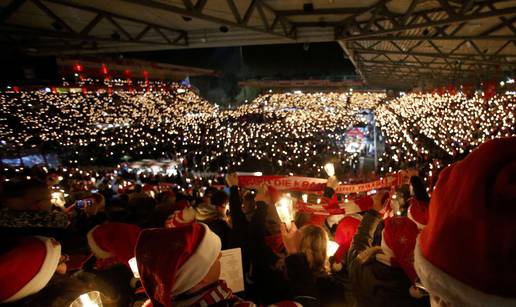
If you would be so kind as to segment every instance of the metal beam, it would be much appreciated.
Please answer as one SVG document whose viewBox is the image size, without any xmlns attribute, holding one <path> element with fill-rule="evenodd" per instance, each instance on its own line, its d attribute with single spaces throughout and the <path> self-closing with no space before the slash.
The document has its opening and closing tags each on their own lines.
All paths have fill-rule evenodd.
<svg viewBox="0 0 516 307">
<path fill-rule="evenodd" d="M 297 10 L 276 10 L 276 13 L 281 16 L 308 16 L 329 15 L 337 15 L 352 14 L 356 14 L 361 12 L 369 7 L 362 8 L 364 7 L 350 7 L 348 8 L 328 8 L 314 9 L 313 11 Z"/>
<path fill-rule="evenodd" d="M 185 7 L 190 10 L 194 9 L 194 7 L 193 3 L 189 0 L 182 0 Z"/>
<path fill-rule="evenodd" d="M 435 36 L 437 37 L 429 36 L 389 36 L 377 37 L 372 37 L 367 39 L 359 38 L 354 38 L 346 39 L 346 41 L 358 41 L 362 40 L 379 41 L 418 41 L 441 40 L 445 41 L 454 40 L 452 41 L 459 40 L 500 40 L 504 41 L 509 40 L 516 39 L 516 35 L 495 35 L 491 36 L 487 35 L 469 36 Z"/>
<path fill-rule="evenodd" d="M 507 23 L 510 23 L 512 26 L 512 23 L 516 22 L 516 17 L 512 17 L 511 19 L 504 21 L 482 32 L 480 35 L 485 36 L 489 36 L 490 34 L 507 27 Z"/>
<path fill-rule="evenodd" d="M 198 0 L 196 4 L 195 5 L 194 9 L 197 11 L 202 12 L 204 8 L 207 3 L 207 0 Z"/>
<path fill-rule="evenodd" d="M 427 70 L 434 71 L 436 70 L 441 71 L 445 71 L 456 72 L 456 69 L 441 67 L 429 66 L 432 65 L 448 65 L 445 63 L 436 63 L 426 62 L 418 63 L 420 62 L 398 61 L 369 61 L 365 60 L 367 61 L 362 61 L 363 65 L 362 67 L 376 67 L 381 66 L 386 67 L 397 67 L 400 69 L 415 69 L 419 71 L 422 69 Z M 462 69 L 461 71 L 466 72 L 473 72 L 473 70 Z M 492 67 L 492 65 L 486 65 L 482 67 L 487 70 L 487 67 Z M 366 65 L 369 63 L 374 65 Z"/>
<path fill-rule="evenodd" d="M 128 40 L 132 40 L 132 36 L 117 22 L 110 16 L 106 16 L 106 19 L 110 21 L 117 29 L 125 35 Z"/>
<path fill-rule="evenodd" d="M 46 14 L 59 24 L 69 32 L 72 33 L 76 32 L 72 29 L 72 28 L 51 10 L 39 0 L 32 0 L 33 3 Z"/>
<path fill-rule="evenodd" d="M 204 14 L 195 10 L 190 10 L 167 3 L 159 2 L 152 0 L 122 0 L 122 1 L 142 6 L 143 7 L 156 9 L 194 18 L 196 18 L 207 21 L 222 25 L 227 25 L 264 33 L 277 36 L 293 38 L 292 31 L 286 32 L 282 34 L 257 27 L 248 26 L 247 23 L 254 10 L 256 4 L 260 0 L 252 0 L 251 4 L 241 22 L 237 22 L 230 20 Z"/>
<path fill-rule="evenodd" d="M 257 2 L 256 0 L 251 0 L 251 2 L 249 6 L 246 11 L 242 20 L 242 23 L 246 26 L 249 21 L 249 20 L 255 9 Z"/>
<path fill-rule="evenodd" d="M 159 28 L 175 32 L 182 33 L 186 33 L 186 31 L 155 23 L 140 19 L 122 15 L 120 14 L 114 13 L 93 7 L 86 5 L 74 3 L 64 0 L 46 0 L 44 1 L 54 3 L 66 6 L 80 10 L 91 12 L 99 14 L 103 14 L 103 16 L 111 16 L 111 17 L 136 23 L 150 26 L 155 28 Z"/>
<path fill-rule="evenodd" d="M 241 17 L 237 7 L 233 0 L 227 0 L 228 6 L 229 6 L 232 13 L 234 17 L 236 22 L 238 23 L 242 23 L 242 17 Z"/>
<path fill-rule="evenodd" d="M 9 18 L 15 12 L 25 3 L 25 0 L 12 0 L 6 7 L 1 10 L 0 15 L 0 22 L 3 22 Z"/>
<path fill-rule="evenodd" d="M 366 33 L 361 31 L 357 34 L 350 33 L 350 35 L 343 35 L 343 29 L 340 29 L 340 33 L 337 33 L 337 38 L 345 40 L 360 39 L 370 39 L 381 35 L 392 34 L 410 30 L 427 28 L 452 24 L 481 19 L 508 15 L 516 13 L 516 6 L 510 7 L 500 9 L 496 9 L 485 12 L 479 12 L 475 14 L 463 15 L 455 15 L 454 17 L 450 17 L 438 20 L 426 20 L 423 22 L 406 25 L 393 25 L 390 27 L 377 31 L 371 31 Z M 424 12 L 418 12 L 418 14 L 425 16 Z M 359 26 L 356 22 L 355 25 Z M 479 5 L 485 5 L 484 3 Z"/>
<path fill-rule="evenodd" d="M 89 34 L 89 33 L 103 18 L 103 14 L 99 13 L 98 13 L 80 32 L 80 34 L 85 35 Z"/>
<path fill-rule="evenodd" d="M 138 41 L 141 40 L 146 33 L 153 28 L 151 25 L 147 25 L 140 33 L 135 36 L 134 40 Z"/>
<path fill-rule="evenodd" d="M 167 43 L 172 44 L 172 41 L 158 28 L 154 28 L 154 29 L 159 35 L 163 37 L 163 38 Z"/>
<path fill-rule="evenodd" d="M 389 50 L 366 49 L 348 48 L 359 54 L 372 54 L 383 55 L 388 54 L 401 55 L 405 55 L 421 57 L 430 57 L 434 58 L 447 59 L 455 61 L 474 62 L 484 64 L 495 64 L 512 65 L 516 65 L 516 63 L 513 63 L 505 61 L 493 61 L 492 58 L 499 59 L 506 59 L 506 56 L 503 55 L 489 54 L 486 55 L 492 59 L 490 60 L 479 60 L 475 58 L 478 54 L 464 54 L 458 53 L 452 54 L 448 53 L 442 54 L 435 53 L 417 52 L 404 52 Z"/>
<path fill-rule="evenodd" d="M 349 49 L 346 42 L 339 41 L 339 44 L 344 51 L 348 57 L 349 59 L 355 67 L 355 68 L 361 77 L 363 82 L 367 84 L 367 80 L 365 75 L 362 72 L 360 68 L 359 64 L 355 59 L 355 55 L 353 50 Z"/>
<path fill-rule="evenodd" d="M 40 37 L 50 37 L 72 40 L 98 42 L 109 42 L 124 43 L 154 45 L 159 45 L 172 46 L 168 43 L 157 42 L 153 41 L 144 41 L 140 39 L 136 39 L 130 40 L 122 38 L 118 40 L 115 40 L 111 38 L 94 36 L 90 35 L 85 35 L 78 33 L 73 33 L 56 31 L 44 29 L 27 27 L 23 26 L 14 25 L 0 24 L 0 32 L 7 32 L 11 34 L 26 35 L 34 34 Z M 176 44 L 179 45 L 184 46 L 184 44 Z"/>
<path fill-rule="evenodd" d="M 270 31 L 269 22 L 268 24 L 267 16 L 265 14 L 264 9 L 259 2 L 257 5 L 257 9 L 259 13 L 260 17 L 262 21 L 262 22 L 267 30 L 268 31 Z"/>
</svg>

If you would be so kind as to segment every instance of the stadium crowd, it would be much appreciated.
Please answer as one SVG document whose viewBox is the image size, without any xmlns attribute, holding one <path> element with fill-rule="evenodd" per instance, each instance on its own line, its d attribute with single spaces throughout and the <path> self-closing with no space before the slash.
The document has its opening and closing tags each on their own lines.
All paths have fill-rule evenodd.
<svg viewBox="0 0 516 307">
<path fill-rule="evenodd" d="M 0 303 L 16 306 L 422 306 L 515 306 L 516 260 L 515 248 L 516 160 L 516 121 L 513 95 L 500 95 L 485 100 L 481 96 L 410 94 L 390 101 L 378 93 L 268 93 L 236 109 L 224 110 L 205 101 L 186 89 L 178 87 L 173 91 L 141 94 L 117 93 L 113 95 L 25 93 L 1 96 L 2 114 L 0 132 L 6 150 L 56 145 L 63 153 L 65 165 L 53 170 L 44 166 L 30 168 L 5 166 L 2 171 L 0 217 Z M 379 157 L 378 173 L 354 181 L 370 181 L 413 166 L 420 174 L 394 186 L 337 196 L 339 181 L 351 181 L 359 154 L 346 152 L 338 140 L 351 126 L 369 124 L 362 111 L 373 112 L 385 144 L 385 153 Z M 328 212 L 321 219 L 282 204 L 284 199 L 297 197 L 266 184 L 247 187 L 235 170 L 250 158 L 269 161 L 275 174 L 323 177 L 326 170 L 329 176 L 315 198 L 303 201 Z M 244 290 L 235 294 L 221 276 L 221 252 L 236 248 L 241 250 Z M 99 165 L 113 161 L 123 158 L 166 157 L 179 162 L 175 172 L 130 170 L 125 163 L 115 168 Z M 350 214 L 331 214 L 344 203 L 353 203 L 358 210 Z M 329 159 L 347 167 L 336 167 L 336 176 L 323 167 Z M 193 175 L 196 170 L 212 175 Z"/>
</svg>

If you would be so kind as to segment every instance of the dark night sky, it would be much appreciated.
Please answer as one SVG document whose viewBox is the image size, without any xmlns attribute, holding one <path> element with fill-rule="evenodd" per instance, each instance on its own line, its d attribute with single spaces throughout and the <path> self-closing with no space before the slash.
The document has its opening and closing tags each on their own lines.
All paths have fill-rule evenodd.
<svg viewBox="0 0 516 307">
<path fill-rule="evenodd" d="M 264 45 L 237 47 L 233 47 L 159 51 L 124 53 L 124 58 L 134 58 L 166 63 L 213 69 L 221 72 L 222 76 L 218 78 L 210 77 L 196 77 L 191 79 L 193 85 L 199 89 L 201 96 L 209 100 L 225 104 L 254 98 L 255 97 L 238 95 L 240 88 L 237 84 L 239 80 L 258 79 L 270 79 L 274 80 L 285 79 L 341 79 L 343 75 L 354 75 L 355 71 L 351 62 L 344 58 L 344 50 L 335 42 L 327 43 L 313 43 L 308 46 L 300 44 Z"/>
<path fill-rule="evenodd" d="M 128 53 L 123 54 L 127 58 L 137 58 L 160 62 L 215 69 L 224 73 L 236 74 L 240 79 L 262 77 L 275 79 L 280 77 L 293 78 L 304 78 L 329 75 L 345 75 L 354 74 L 354 68 L 351 62 L 343 57 L 343 49 L 335 42 L 310 44 L 306 52 L 301 44 L 265 45 L 254 46 L 175 50 Z"/>
<path fill-rule="evenodd" d="M 238 85 L 238 80 L 259 79 L 270 79 L 274 80 L 283 79 L 341 79 L 343 75 L 355 74 L 354 68 L 351 62 L 344 58 L 344 52 L 336 41 L 326 43 L 312 43 L 307 46 L 302 44 L 262 45 L 252 46 L 152 51 L 111 54 L 107 56 L 142 59 L 159 62 L 213 69 L 222 73 L 220 77 L 195 77 L 190 80 L 200 91 L 201 95 L 209 100 L 227 103 L 234 101 L 241 90 Z M 0 82 L 26 84 L 55 84 L 59 82 L 54 57 L 49 58 L 21 56 L 15 52 L 2 57 L 3 69 L 0 73 Z M 26 79 L 25 66 L 32 70 L 34 75 L 30 80 Z"/>
</svg>

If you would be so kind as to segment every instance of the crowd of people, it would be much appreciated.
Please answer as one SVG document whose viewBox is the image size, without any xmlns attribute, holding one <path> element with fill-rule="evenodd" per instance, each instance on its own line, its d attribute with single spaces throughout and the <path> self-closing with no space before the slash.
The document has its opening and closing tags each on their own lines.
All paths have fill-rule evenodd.
<svg viewBox="0 0 516 307">
<path fill-rule="evenodd" d="M 442 95 L 414 93 L 390 100 L 382 93 L 345 92 L 285 93 L 267 93 L 235 109 L 223 109 L 204 100 L 188 89 L 176 84 L 171 90 L 140 93 L 122 91 L 111 94 L 86 93 L 57 94 L 42 92 L 23 92 L 19 94 L 5 94 L 0 96 L 0 103 L 4 112 L 0 120 L 0 134 L 4 151 L 9 150 L 12 156 L 27 148 L 59 152 L 63 162 L 69 166 L 88 165 L 114 165 L 120 162 L 144 158 L 182 160 L 190 170 L 205 172 L 226 172 L 233 168 L 245 167 L 250 162 L 265 165 L 274 173 L 290 173 L 313 176 L 323 176 L 322 164 L 330 160 L 338 164 L 340 173 L 349 173 L 344 177 L 355 178 L 360 153 L 347 151 L 343 140 L 347 130 L 355 126 L 369 127 L 368 142 L 373 143 L 373 124 L 364 112 L 373 112 L 380 142 L 387 144 L 378 154 L 376 176 L 381 176 L 399 169 L 410 167 L 425 169 L 426 177 L 433 177 L 431 172 L 462 157 L 472 149 L 490 138 L 515 135 L 516 120 L 513 94 L 502 94 L 486 99 L 480 93 L 468 98 L 463 93 Z"/>
<path fill-rule="evenodd" d="M 357 155 L 346 152 L 337 140 L 348 129 L 358 123 L 365 124 L 365 120 L 356 114 L 361 110 L 374 107 L 386 95 L 371 93 L 353 93 L 273 94 L 262 95 L 252 102 L 230 110 L 224 110 L 202 99 L 187 89 L 178 87 L 171 91 L 152 92 L 143 94 L 119 92 L 112 95 L 91 93 L 59 94 L 35 92 L 0 96 L 0 103 L 5 113 L 0 121 L 0 133 L 5 147 L 15 153 L 22 148 L 49 147 L 64 153 L 62 160 L 70 166 L 94 164 L 116 164 L 124 159 L 156 158 L 185 159 L 190 169 L 215 172 L 226 172 L 229 168 L 241 166 L 248 159 L 261 160 L 272 165 L 276 172 L 295 172 L 316 175 L 322 171 L 321 163 L 332 157 L 346 162 L 357 159 Z"/>
<path fill-rule="evenodd" d="M 223 110 L 178 85 L 172 91 L 102 94 L 52 94 L 39 92 L 0 96 L 3 113 L 0 119 L 0 132 L 3 149 L 17 151 L 55 143 L 66 159 L 61 167 L 3 167 L 0 190 L 0 303 L 15 306 L 427 306 L 515 306 L 516 263 L 515 242 L 516 111 L 513 95 L 498 95 L 491 98 L 412 93 L 392 100 L 379 93 L 268 93 L 235 109 Z M 331 173 L 323 167 L 329 159 L 354 170 L 359 154 L 346 152 L 339 139 L 350 127 L 371 125 L 362 111 L 373 113 L 385 150 L 378 158 L 378 173 L 358 181 L 342 167 Z M 256 172 L 268 160 L 274 174 L 321 177 L 328 171 L 326 184 L 302 202 L 320 209 L 318 215 L 283 205 L 284 199 L 301 199 L 298 192 L 280 191 L 268 184 L 244 185 L 236 170 L 248 161 L 255 161 Z M 418 174 L 388 187 L 343 195 L 336 193 L 342 183 L 375 180 L 409 167 L 416 167 Z M 241 251 L 243 288 L 236 293 L 221 276 L 221 252 L 237 248 Z M 166 157 L 175 162 L 175 172 L 148 167 L 133 170 L 130 163 L 119 163 L 124 155 L 134 159 L 146 157 Z M 335 213 L 343 204 L 357 208 L 351 214 Z M 116 167 L 100 164 L 115 161 Z"/>
<path fill-rule="evenodd" d="M 265 184 L 251 188 L 242 186 L 235 172 L 215 181 L 191 180 L 187 190 L 179 184 L 148 189 L 148 185 L 130 185 L 120 177 L 111 179 L 107 173 L 102 180 L 81 180 L 95 175 L 81 171 L 71 171 L 68 178 L 42 168 L 32 168 L 29 179 L 3 182 L 2 186 L 0 220 L 2 235 L 0 253 L 0 303 L 14 306 L 164 306 L 429 306 L 514 306 L 514 273 L 515 219 L 513 207 L 516 199 L 514 182 L 516 149 L 516 137 L 487 141 L 458 162 L 451 164 L 442 171 L 434 191 L 429 196 L 424 180 L 416 176 L 399 186 L 346 196 L 346 202 L 354 202 L 364 210 L 350 215 L 328 215 L 321 219 L 302 212 L 291 212 L 291 219 L 286 219 L 279 209 L 282 193 Z M 241 249 L 244 290 L 236 295 L 221 277 L 220 253 L 233 248 Z M 339 206 L 336 191 L 338 179 L 333 176 L 327 179 L 319 206 L 328 210 Z M 62 204 L 52 197 L 56 185 L 69 193 Z"/>
</svg>

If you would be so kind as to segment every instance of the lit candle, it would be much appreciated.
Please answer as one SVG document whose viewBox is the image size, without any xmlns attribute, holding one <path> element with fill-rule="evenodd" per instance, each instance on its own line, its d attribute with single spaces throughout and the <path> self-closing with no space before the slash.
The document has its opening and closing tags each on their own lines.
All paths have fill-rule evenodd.
<svg viewBox="0 0 516 307">
<path fill-rule="evenodd" d="M 75 300 L 70 304 L 70 307 L 103 307 L 102 303 L 101 296 L 99 291 L 90 291 L 92 292 L 88 292 L 81 295 Z"/>
<path fill-rule="evenodd" d="M 328 258 L 334 255 L 338 249 L 339 248 L 339 244 L 334 241 L 330 240 L 328 240 L 327 243 L 326 252 L 327 250 L 327 256 Z"/>
<path fill-rule="evenodd" d="M 327 163 L 324 165 L 324 169 L 329 177 L 331 177 L 335 175 L 335 171 L 333 163 Z"/>
<path fill-rule="evenodd" d="M 129 265 L 132 271 L 135 278 L 140 278 L 140 277 L 137 265 L 137 261 L 135 257 L 132 257 L 128 262 Z"/>
<path fill-rule="evenodd" d="M 293 219 L 293 208 L 292 199 L 291 199 L 287 197 L 283 197 L 277 202 L 276 206 L 276 210 L 281 221 L 286 224 L 288 230 L 289 228 L 290 230 L 290 226 Z"/>
</svg>

